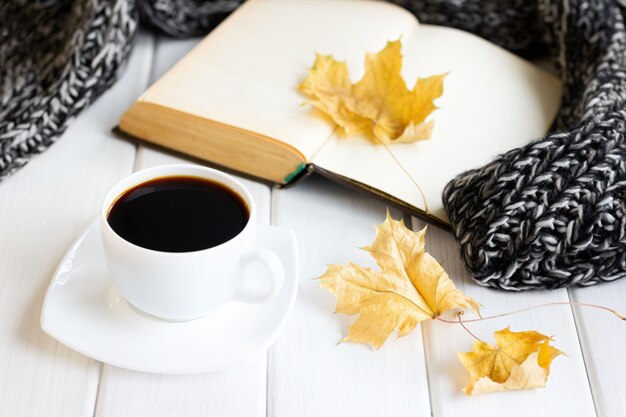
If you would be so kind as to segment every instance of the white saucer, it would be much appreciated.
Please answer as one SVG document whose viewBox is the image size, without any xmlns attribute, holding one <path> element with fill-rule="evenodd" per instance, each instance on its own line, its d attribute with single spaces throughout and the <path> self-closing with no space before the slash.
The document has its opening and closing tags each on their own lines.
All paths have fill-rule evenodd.
<svg viewBox="0 0 626 417">
<path fill-rule="evenodd" d="M 284 285 L 279 295 L 268 303 L 254 305 L 233 302 L 200 319 L 180 323 L 164 321 L 139 312 L 129 305 L 111 282 L 103 259 L 99 223 L 94 221 L 70 248 L 53 276 L 42 307 L 41 324 L 44 331 L 63 344 L 89 357 L 116 366 L 146 372 L 175 374 L 207 372 L 218 370 L 248 360 L 267 350 L 277 337 L 294 305 L 298 281 L 297 249 L 295 235 L 291 230 L 272 226 L 258 226 L 258 246 L 270 248 L 279 256 L 285 269 Z"/>
</svg>

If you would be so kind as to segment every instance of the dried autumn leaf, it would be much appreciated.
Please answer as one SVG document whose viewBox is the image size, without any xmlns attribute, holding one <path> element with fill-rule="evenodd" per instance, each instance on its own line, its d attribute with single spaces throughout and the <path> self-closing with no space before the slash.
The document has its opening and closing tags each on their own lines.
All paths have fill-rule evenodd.
<svg viewBox="0 0 626 417">
<path fill-rule="evenodd" d="M 552 360 L 563 353 L 549 344 L 553 339 L 535 331 L 511 332 L 508 327 L 494 333 L 497 346 L 493 346 L 485 342 L 479 341 L 474 343 L 472 352 L 460 353 L 458 355 L 461 362 L 470 374 L 470 382 L 464 390 L 468 395 L 513 390 L 531 389 L 545 386 L 550 370 Z"/>
<path fill-rule="evenodd" d="M 330 56 L 318 55 L 313 67 L 309 72 L 308 76 L 300 86 L 301 91 L 314 98 L 310 103 L 318 109 L 332 117 L 335 122 L 342 127 L 347 136 L 365 131 L 370 123 L 367 119 L 359 116 L 349 109 L 345 102 L 352 101 L 352 87 L 345 63 L 336 61 Z"/>
<path fill-rule="evenodd" d="M 365 61 L 365 73 L 362 79 L 353 85 L 350 80 L 348 70 L 345 63 L 336 61 L 332 56 L 317 55 L 316 60 L 307 77 L 300 86 L 300 90 L 311 98 L 311 104 L 331 117 L 348 135 L 370 131 L 382 143 L 412 142 L 430 138 L 434 122 L 425 120 L 437 107 L 432 102 L 443 94 L 443 81 L 446 73 L 417 80 L 412 91 L 408 90 L 401 74 L 402 64 L 401 41 L 388 42 L 385 48 L 376 54 L 367 54 Z"/>
<path fill-rule="evenodd" d="M 337 298 L 336 312 L 352 315 L 359 314 L 358 319 L 352 324 L 344 341 L 369 343 L 376 349 L 380 348 L 393 331 L 397 330 L 399 338 L 411 332 L 419 322 L 434 318 L 451 309 L 469 307 L 478 311 L 479 305 L 475 300 L 459 291 L 441 266 L 431 255 L 424 250 L 426 228 L 418 232 L 414 232 L 404 226 L 403 222 L 394 220 L 387 214 L 386 222 L 376 227 L 376 237 L 373 243 L 363 249 L 369 252 L 378 264 L 380 271 L 376 271 L 350 263 L 346 265 L 330 265 L 325 273 L 320 277 L 321 287 L 330 290 Z"/>
</svg>

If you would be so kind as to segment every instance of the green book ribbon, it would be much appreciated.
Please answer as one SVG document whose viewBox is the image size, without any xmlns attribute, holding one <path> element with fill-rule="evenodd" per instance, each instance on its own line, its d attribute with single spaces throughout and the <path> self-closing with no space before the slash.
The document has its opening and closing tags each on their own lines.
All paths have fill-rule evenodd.
<svg viewBox="0 0 626 417">
<path fill-rule="evenodd" d="M 293 180 L 306 168 L 307 164 L 305 163 L 300 163 L 294 171 L 285 177 L 284 180 L 285 183 L 289 183 Z"/>
</svg>

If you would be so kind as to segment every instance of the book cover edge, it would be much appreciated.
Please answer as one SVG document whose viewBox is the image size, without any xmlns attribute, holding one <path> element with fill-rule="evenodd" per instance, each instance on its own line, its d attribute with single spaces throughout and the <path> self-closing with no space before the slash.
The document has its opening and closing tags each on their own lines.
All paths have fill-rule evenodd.
<svg viewBox="0 0 626 417">
<path fill-rule="evenodd" d="M 369 194 L 384 200 L 392 206 L 410 214 L 418 217 L 432 224 L 434 224 L 446 230 L 451 230 L 451 225 L 443 220 L 428 214 L 422 210 L 376 188 L 352 179 L 322 168 L 314 164 L 310 164 L 310 170 L 339 184 L 351 189 Z"/>
</svg>

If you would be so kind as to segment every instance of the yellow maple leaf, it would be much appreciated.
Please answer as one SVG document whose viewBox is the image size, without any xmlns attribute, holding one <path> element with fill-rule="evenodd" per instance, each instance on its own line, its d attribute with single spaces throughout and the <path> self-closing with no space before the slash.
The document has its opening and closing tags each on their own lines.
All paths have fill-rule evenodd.
<svg viewBox="0 0 626 417">
<path fill-rule="evenodd" d="M 320 277 L 321 287 L 330 290 L 337 298 L 336 312 L 352 315 L 359 314 L 358 318 L 350 327 L 347 336 L 341 341 L 370 343 L 376 349 L 380 348 L 392 332 L 396 329 L 399 337 L 404 336 L 411 332 L 419 322 L 434 318 L 451 309 L 469 307 L 478 311 L 479 305 L 475 300 L 459 291 L 439 263 L 424 249 L 426 228 L 418 232 L 413 232 L 405 226 L 402 221 L 396 221 L 388 214 L 384 223 L 376 227 L 376 236 L 374 242 L 363 249 L 369 252 L 378 264 L 380 271 L 376 271 L 350 263 L 346 265 L 330 265 L 325 273 Z"/>
<path fill-rule="evenodd" d="M 432 102 L 443 94 L 443 81 L 446 74 L 441 74 L 417 80 L 412 91 L 408 90 L 401 74 L 402 65 L 401 42 L 397 41 L 388 42 L 385 48 L 376 54 L 367 54 L 365 61 L 365 73 L 362 79 L 353 85 L 351 82 L 346 64 L 335 60 L 332 56 L 318 55 L 306 78 L 300 86 L 300 90 L 311 98 L 311 104 L 331 117 L 349 135 L 357 133 L 371 132 L 373 136 L 383 143 L 413 142 L 430 138 L 434 123 L 425 119 L 437 108 Z"/>
<path fill-rule="evenodd" d="M 508 327 L 493 333 L 497 346 L 493 346 L 485 342 L 479 341 L 473 343 L 473 352 L 459 353 L 458 355 L 461 362 L 470 374 L 470 382 L 464 391 L 469 395 L 492 392 L 537 388 L 545 386 L 549 373 L 552 360 L 563 353 L 549 344 L 553 339 L 535 331 L 512 332 Z"/>
</svg>

